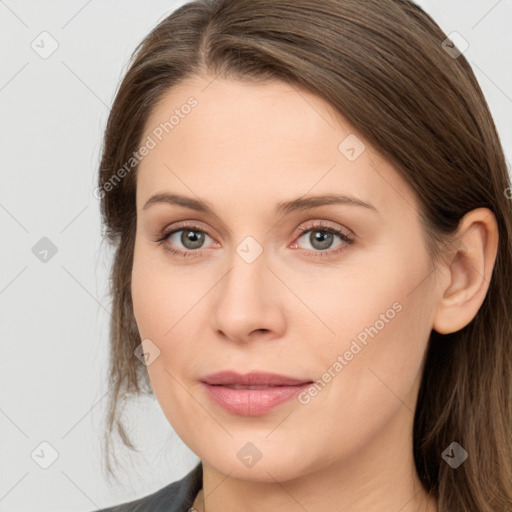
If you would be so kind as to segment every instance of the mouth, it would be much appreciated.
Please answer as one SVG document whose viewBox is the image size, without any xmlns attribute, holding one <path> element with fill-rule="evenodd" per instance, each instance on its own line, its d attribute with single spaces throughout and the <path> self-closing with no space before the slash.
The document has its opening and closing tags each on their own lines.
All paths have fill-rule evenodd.
<svg viewBox="0 0 512 512">
<path fill-rule="evenodd" d="M 246 374 L 239 374 L 233 371 L 223 371 L 204 377 L 201 381 L 208 397 L 218 406 L 231 413 L 244 416 L 255 416 L 264 414 L 269 412 L 279 405 L 290 400 L 310 385 L 314 381 L 265 372 L 253 372 Z"/>
<path fill-rule="evenodd" d="M 231 384 L 222 384 L 222 387 L 223 386 L 227 388 L 234 389 L 267 389 L 275 387 L 279 387 L 283 385 L 277 386 L 246 386 Z M 221 385 L 220 383 L 216 385 Z"/>
<path fill-rule="evenodd" d="M 203 377 L 202 381 L 208 384 L 214 385 L 233 386 L 240 386 L 247 387 L 251 386 L 260 387 L 265 387 L 286 386 L 303 384 L 312 381 L 308 379 L 303 379 L 267 372 L 254 371 L 245 374 L 241 374 L 231 370 L 226 370 Z"/>
</svg>

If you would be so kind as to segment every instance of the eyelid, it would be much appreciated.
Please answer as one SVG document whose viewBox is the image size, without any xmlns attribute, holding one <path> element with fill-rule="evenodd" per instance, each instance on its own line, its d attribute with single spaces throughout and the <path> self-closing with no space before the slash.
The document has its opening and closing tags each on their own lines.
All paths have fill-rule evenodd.
<svg viewBox="0 0 512 512">
<path fill-rule="evenodd" d="M 178 231 L 184 230 L 199 231 L 204 233 L 210 237 L 210 238 L 215 239 L 215 237 L 210 234 L 211 228 L 207 225 L 201 221 L 192 219 L 190 220 L 178 221 L 164 228 L 158 232 L 158 236 L 169 236 L 174 233 Z"/>
<path fill-rule="evenodd" d="M 178 230 L 180 228 L 190 228 L 194 227 L 203 231 L 207 233 L 211 228 L 206 224 L 200 220 L 192 219 L 188 219 L 183 221 L 177 221 L 173 223 L 169 226 L 163 229 L 162 232 L 167 231 L 168 233 L 172 231 Z"/>
<path fill-rule="evenodd" d="M 324 220 L 313 220 L 306 222 L 302 225 L 297 228 L 295 236 L 299 236 L 306 231 L 313 229 L 320 231 L 321 230 L 317 228 L 325 228 L 328 230 L 332 230 L 342 232 L 345 236 L 350 237 L 354 237 L 355 233 L 351 230 L 336 223 Z"/>
</svg>

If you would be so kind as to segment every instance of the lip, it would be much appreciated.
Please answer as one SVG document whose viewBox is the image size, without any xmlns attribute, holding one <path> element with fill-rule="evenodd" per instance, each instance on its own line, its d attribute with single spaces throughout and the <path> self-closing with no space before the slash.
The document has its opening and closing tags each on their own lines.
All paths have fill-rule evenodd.
<svg viewBox="0 0 512 512">
<path fill-rule="evenodd" d="M 245 374 L 241 374 L 230 370 L 223 371 L 208 375 L 201 379 L 205 383 L 213 385 L 230 385 L 253 386 L 290 386 L 313 382 L 307 379 L 300 379 L 274 373 L 266 372 L 253 371 Z"/>
<path fill-rule="evenodd" d="M 299 379 L 273 373 L 255 371 L 245 374 L 227 370 L 206 376 L 201 381 L 208 396 L 215 403 L 229 412 L 245 416 L 253 416 L 265 414 L 281 404 L 291 399 L 311 384 L 312 380 Z"/>
</svg>

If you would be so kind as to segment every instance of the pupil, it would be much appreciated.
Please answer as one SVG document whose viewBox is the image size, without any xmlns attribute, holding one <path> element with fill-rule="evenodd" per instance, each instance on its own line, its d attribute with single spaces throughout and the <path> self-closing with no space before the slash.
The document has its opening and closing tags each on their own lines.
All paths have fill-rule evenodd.
<svg viewBox="0 0 512 512">
<path fill-rule="evenodd" d="M 186 248 L 192 249 L 200 247 L 204 238 L 204 234 L 190 230 L 184 230 L 181 237 L 181 241 Z"/>
<path fill-rule="evenodd" d="M 320 231 L 313 231 L 310 236 L 310 241 L 313 247 L 320 249 L 325 249 L 329 248 L 332 243 L 333 234 L 331 233 Z"/>
</svg>

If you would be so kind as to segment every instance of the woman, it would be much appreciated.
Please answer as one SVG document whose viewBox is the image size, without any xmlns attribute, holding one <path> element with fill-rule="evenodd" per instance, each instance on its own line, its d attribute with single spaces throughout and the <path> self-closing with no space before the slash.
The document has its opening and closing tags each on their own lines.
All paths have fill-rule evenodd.
<svg viewBox="0 0 512 512">
<path fill-rule="evenodd" d="M 502 148 L 485 99 L 464 56 L 425 12 L 406 0 L 213 0 L 188 2 L 165 19 L 140 43 L 115 99 L 106 130 L 97 191 L 107 234 L 116 249 L 111 278 L 113 302 L 110 376 L 112 388 L 108 435 L 115 429 L 132 448 L 118 415 L 121 400 L 130 395 L 153 392 L 173 429 L 202 461 L 187 476 L 151 495 L 107 510 L 193 510 L 211 512 L 241 510 L 504 512 L 512 509 L 511 207 L 507 195 L 510 185 Z"/>
</svg>

